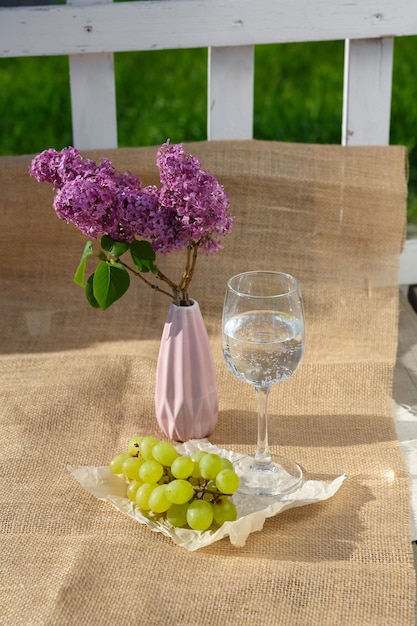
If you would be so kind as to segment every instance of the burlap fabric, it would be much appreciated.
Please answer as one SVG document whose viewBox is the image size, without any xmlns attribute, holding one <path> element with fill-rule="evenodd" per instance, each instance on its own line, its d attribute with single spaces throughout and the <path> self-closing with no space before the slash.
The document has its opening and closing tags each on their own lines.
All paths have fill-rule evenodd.
<svg viewBox="0 0 417 626">
<path fill-rule="evenodd" d="M 350 477 L 332 500 L 292 510 L 266 521 L 263 531 L 251 535 L 244 548 L 233 548 L 226 539 L 191 554 L 84 492 L 67 470 L 67 465 L 104 465 L 135 433 L 160 435 L 154 415 L 153 397 L 156 356 L 169 300 L 135 282 L 128 295 L 105 312 L 92 310 L 71 280 L 85 242 L 84 236 L 56 218 L 51 207 L 53 192 L 49 185 L 37 183 L 26 174 L 30 157 L 0 158 L 1 264 L 1 499 L 2 537 L 0 622 L 6 625 L 260 625 L 284 624 L 307 625 L 374 624 L 403 626 L 414 623 L 415 583 L 409 532 L 409 485 L 393 423 L 391 389 L 397 334 L 397 266 L 405 229 L 406 155 L 403 147 L 350 148 L 243 141 L 202 143 L 186 146 L 229 190 L 236 223 L 223 251 L 211 258 L 201 256 L 191 294 L 200 304 L 212 342 L 219 384 L 220 417 L 210 441 L 223 448 L 252 452 L 256 436 L 254 389 L 233 377 L 224 365 L 220 345 L 221 314 L 226 278 L 240 271 L 265 268 L 286 271 L 299 277 L 305 298 L 307 333 L 306 357 L 296 376 L 271 391 L 270 437 L 273 451 L 282 450 L 300 461 L 308 477 L 328 480 L 345 471 Z M 145 184 L 158 182 L 154 147 L 101 152 L 121 168 L 140 174 Z M 180 260 L 167 257 L 162 266 L 178 273 Z"/>
</svg>

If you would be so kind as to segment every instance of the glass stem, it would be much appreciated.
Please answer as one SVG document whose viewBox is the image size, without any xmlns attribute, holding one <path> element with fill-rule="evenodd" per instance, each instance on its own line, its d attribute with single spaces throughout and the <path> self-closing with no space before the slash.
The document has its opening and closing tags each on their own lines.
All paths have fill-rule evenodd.
<svg viewBox="0 0 417 626">
<path fill-rule="evenodd" d="M 268 402 L 270 387 L 265 388 L 261 387 L 255 387 L 258 415 L 258 433 L 257 446 L 255 456 L 255 468 L 262 469 L 268 467 L 271 463 L 271 458 L 268 446 L 268 433 L 267 420 Z"/>
</svg>

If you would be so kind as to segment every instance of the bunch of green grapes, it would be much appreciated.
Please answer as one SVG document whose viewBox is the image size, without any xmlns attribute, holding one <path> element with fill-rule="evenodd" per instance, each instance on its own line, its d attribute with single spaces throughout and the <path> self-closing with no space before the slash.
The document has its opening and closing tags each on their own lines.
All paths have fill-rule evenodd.
<svg viewBox="0 0 417 626">
<path fill-rule="evenodd" d="M 230 497 L 239 488 L 239 479 L 233 468 L 231 461 L 216 454 L 200 450 L 189 456 L 181 455 L 170 442 L 158 440 L 151 436 L 130 438 L 127 451 L 119 454 L 110 461 L 109 468 L 112 473 L 123 475 L 127 481 L 127 497 L 136 504 L 145 515 L 164 516 L 174 527 L 186 527 L 202 531 L 222 525 L 226 521 L 235 521 L 237 517 L 236 507 Z"/>
</svg>

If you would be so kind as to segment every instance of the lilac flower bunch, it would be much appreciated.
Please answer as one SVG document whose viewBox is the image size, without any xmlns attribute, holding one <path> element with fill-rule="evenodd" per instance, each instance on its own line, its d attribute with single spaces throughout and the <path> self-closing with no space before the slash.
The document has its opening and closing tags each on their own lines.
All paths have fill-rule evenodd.
<svg viewBox="0 0 417 626">
<path fill-rule="evenodd" d="M 140 178 L 129 172 L 119 174 L 109 159 L 101 159 L 98 164 L 82 155 L 73 147 L 65 148 L 58 152 L 54 149 L 45 150 L 33 159 L 29 172 L 36 180 L 53 184 L 55 189 L 54 208 L 58 217 L 74 225 L 87 236 L 95 239 L 99 237 L 101 249 L 98 255 L 94 253 L 92 241 L 87 241 L 74 281 L 85 288 L 87 298 L 92 306 L 106 308 L 125 293 L 129 286 L 131 273 L 140 278 L 151 287 L 171 296 L 177 304 L 190 305 L 188 293 L 200 248 L 207 255 L 217 252 L 222 246 L 222 238 L 231 232 L 233 219 L 229 212 L 230 205 L 228 195 L 214 176 L 203 170 L 199 159 L 185 152 L 182 144 L 172 145 L 168 141 L 158 149 L 156 162 L 159 169 L 161 186 L 143 186 Z M 157 252 L 163 255 L 186 248 L 184 272 L 179 283 L 174 283 L 158 269 L 155 261 Z M 100 261 L 96 271 L 85 281 L 86 259 L 95 255 Z M 121 257 L 129 251 L 133 267 Z M 143 275 L 150 273 L 156 282 Z"/>
</svg>

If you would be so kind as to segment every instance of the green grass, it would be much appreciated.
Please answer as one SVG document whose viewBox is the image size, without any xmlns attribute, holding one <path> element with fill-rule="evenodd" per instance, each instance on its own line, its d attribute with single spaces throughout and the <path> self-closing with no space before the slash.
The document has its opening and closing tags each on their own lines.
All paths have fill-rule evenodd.
<svg viewBox="0 0 417 626">
<path fill-rule="evenodd" d="M 315 143 L 340 143 L 342 107 L 343 60 L 343 42 L 257 46 L 255 55 L 254 137 L 260 139 Z M 206 65 L 207 51 L 203 49 L 121 53 L 115 55 L 119 142 L 121 146 L 158 145 L 170 137 L 173 142 L 202 140 L 206 138 L 207 90 Z M 72 143 L 68 65 L 66 57 L 0 59 L 0 155 L 36 153 L 51 145 L 58 149 Z M 395 40 L 391 132 L 391 144 L 407 145 L 410 157 L 409 223 L 417 223 L 417 82 L 414 78 L 417 37 L 408 37 Z"/>
</svg>

